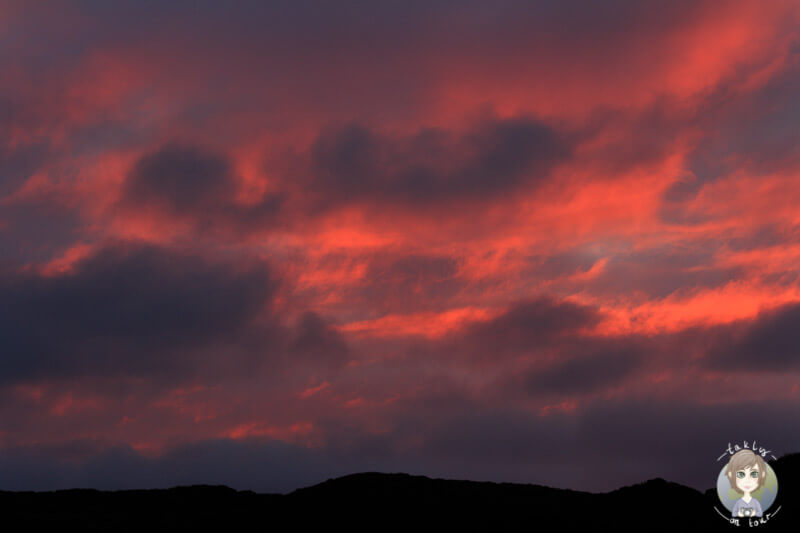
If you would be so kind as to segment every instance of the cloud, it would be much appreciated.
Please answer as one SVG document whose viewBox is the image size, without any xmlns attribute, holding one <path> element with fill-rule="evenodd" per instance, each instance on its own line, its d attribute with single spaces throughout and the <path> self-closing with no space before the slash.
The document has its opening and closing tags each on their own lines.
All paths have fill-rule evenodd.
<svg viewBox="0 0 800 533">
<path fill-rule="evenodd" d="M 547 183 L 554 166 L 569 159 L 574 139 L 538 119 L 523 116 L 505 119 L 490 116 L 475 120 L 465 129 L 422 128 L 409 136 L 383 134 L 356 123 L 342 126 L 329 125 L 322 128 L 307 150 L 270 160 L 265 171 L 269 175 L 277 174 L 277 181 L 270 184 L 271 191 L 255 202 L 244 203 L 236 198 L 242 185 L 229 158 L 216 150 L 172 142 L 142 156 L 135 162 L 126 176 L 111 214 L 133 218 L 165 216 L 177 221 L 188 222 L 199 236 L 242 236 L 257 231 L 284 229 L 301 220 L 354 206 L 375 210 L 387 207 L 441 215 L 444 210 L 470 205 L 474 207 Z"/>
<path fill-rule="evenodd" d="M 359 124 L 324 128 L 312 145 L 308 154 L 309 166 L 306 183 L 318 208 L 373 202 L 381 204 L 400 204 L 410 209 L 468 201 L 484 200 L 547 180 L 554 166 L 568 158 L 571 148 L 568 140 L 554 128 L 534 118 L 521 116 L 510 119 L 491 118 L 482 120 L 462 133 L 433 128 L 425 128 L 410 136 L 397 137 L 381 134 Z"/>
<path fill-rule="evenodd" d="M 705 362 L 709 368 L 729 372 L 745 371 L 754 373 L 767 372 L 783 372 L 800 370 L 800 341 L 796 333 L 800 324 L 800 304 L 792 303 L 767 311 L 761 312 L 753 320 L 741 321 L 733 326 L 722 328 L 714 343 L 706 355 Z"/>
<path fill-rule="evenodd" d="M 592 393 L 601 388 L 623 385 L 626 379 L 646 364 L 648 353 L 644 345 L 638 346 L 634 339 L 610 341 L 591 339 L 579 348 L 562 348 L 562 355 L 554 362 L 544 368 L 530 371 L 524 379 L 524 387 L 530 395 L 554 394 L 569 396 Z"/>
<path fill-rule="evenodd" d="M 39 169 L 48 158 L 48 147 L 45 141 L 31 143 L 10 149 L 8 139 L 0 138 L 0 199 L 14 192 L 19 186 Z M 3 127 L 2 121 L 0 121 L 0 127 Z"/>
<path fill-rule="evenodd" d="M 146 155 L 136 163 L 125 183 L 122 195 L 125 202 L 143 206 L 152 203 L 160 203 L 162 208 L 177 213 L 189 211 L 195 212 L 215 208 L 220 204 L 230 203 L 233 199 L 236 185 L 231 175 L 232 170 L 228 161 L 220 156 L 205 153 L 198 148 L 175 145 L 166 145 L 154 153 Z"/>
<path fill-rule="evenodd" d="M 224 233 L 232 228 L 240 230 L 263 229 L 274 224 L 283 200 L 280 195 L 270 195 L 254 205 L 243 205 L 235 199 L 239 187 L 230 161 L 222 155 L 194 146 L 188 146 L 172 143 L 163 146 L 153 153 L 145 154 L 136 162 L 123 183 L 117 205 L 131 214 L 144 213 L 160 213 L 192 222 L 197 230 L 203 233 Z"/>
<path fill-rule="evenodd" d="M 800 89 L 800 44 L 794 43 L 776 51 L 776 60 L 783 58 L 781 68 L 761 85 L 732 98 L 728 87 L 721 87 L 717 93 L 708 96 L 707 111 L 698 117 L 698 122 L 708 133 L 689 155 L 687 166 L 701 185 L 728 177 L 732 173 L 744 170 L 762 176 L 791 169 L 796 170 L 800 164 L 800 151 L 798 147 L 798 133 L 793 126 L 800 118 L 800 108 L 794 96 Z"/>
<path fill-rule="evenodd" d="M 317 364 L 323 363 L 330 363 L 335 366 L 340 365 L 347 361 L 349 350 L 344 338 L 336 330 L 329 328 L 327 323 L 316 313 L 311 311 L 305 311 L 294 328 L 289 347 L 292 359 L 286 363 L 296 366 L 309 362 Z"/>
<path fill-rule="evenodd" d="M 612 254 L 599 273 L 581 285 L 590 288 L 594 294 L 618 295 L 625 294 L 642 294 L 658 299 L 667 297 L 677 292 L 684 293 L 706 288 L 714 288 L 721 287 L 743 277 L 745 272 L 742 266 L 715 266 L 715 256 L 721 249 L 722 242 L 697 242 L 679 246 L 657 245 L 653 248 Z"/>
<path fill-rule="evenodd" d="M 796 308 L 792 305 L 728 325 L 708 325 L 749 314 L 761 304 L 796 299 L 796 193 L 791 178 L 797 173 L 798 9 L 792 2 L 633 2 L 413 1 L 322 6 L 305 0 L 269 2 L 60 2 L 46 9 L 11 0 L 0 15 L 0 66 L 4 75 L 0 101 L 0 467 L 22 486 L 68 483 L 230 482 L 273 490 L 336 471 L 376 468 L 590 487 L 613 487 L 649 474 L 705 480 L 700 459 L 685 461 L 687 440 L 710 450 L 742 426 L 739 416 L 761 421 L 769 438 L 797 445 L 790 416 L 796 406 Z M 210 440 L 221 435 L 268 435 L 319 446 Z M 148 449 L 195 440 L 156 461 L 119 444 Z M 46 446 L 89 435 L 108 440 L 64 450 Z M 130 235 L 161 244 L 112 243 Z M 41 441 L 39 451 L 6 447 Z M 663 331 L 646 337 L 629 331 Z"/>
<path fill-rule="evenodd" d="M 602 317 L 595 308 L 557 299 L 547 296 L 542 296 L 537 298 L 515 302 L 504 312 L 492 319 L 472 324 L 465 329 L 453 333 L 443 340 L 441 345 L 444 350 L 485 361 L 496 359 L 512 358 L 531 353 L 540 353 L 558 343 L 558 341 L 576 333 L 582 328 L 596 325 Z"/>
<path fill-rule="evenodd" d="M 264 263 L 236 263 L 212 259 L 193 253 L 134 243 L 116 243 L 102 248 L 76 265 L 75 272 L 49 278 L 28 272 L 0 280 L 0 297 L 6 304 L 0 312 L 0 337 L 5 347 L 1 361 L 3 381 L 90 376 L 138 376 L 184 380 L 210 367 L 223 373 L 261 365 L 261 359 L 289 364 L 292 355 L 308 358 L 313 356 L 341 363 L 348 353 L 343 341 L 315 314 L 306 312 L 296 330 L 272 315 L 272 305 L 280 282 Z M 223 359 L 211 352 L 213 348 L 228 355 Z"/>
<path fill-rule="evenodd" d="M 366 271 L 355 287 L 347 291 L 348 303 L 353 304 L 367 304 L 378 312 L 389 313 L 398 313 L 419 311 L 430 306 L 435 308 L 448 304 L 451 300 L 465 285 L 465 281 L 458 278 L 458 260 L 454 257 L 423 254 L 401 254 L 389 252 L 370 255 L 368 261 Z"/>
<path fill-rule="evenodd" d="M 43 264 L 68 247 L 80 237 L 86 225 L 82 219 L 78 210 L 42 199 L 15 204 L 1 205 L 0 210 L 0 249 L 4 252 L 0 258 L 0 265 L 7 263 L 9 267 L 19 268 L 27 264 Z"/>
</svg>

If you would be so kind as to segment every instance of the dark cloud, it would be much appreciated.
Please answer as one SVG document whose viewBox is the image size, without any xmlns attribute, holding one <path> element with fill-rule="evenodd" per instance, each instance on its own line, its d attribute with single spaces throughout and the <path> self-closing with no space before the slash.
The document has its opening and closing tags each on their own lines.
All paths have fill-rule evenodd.
<svg viewBox="0 0 800 533">
<path fill-rule="evenodd" d="M 602 316 L 593 308 L 544 296 L 535 299 L 516 302 L 505 312 L 489 321 L 473 324 L 463 331 L 456 332 L 443 341 L 443 349 L 458 354 L 462 354 L 486 361 L 538 352 L 555 344 L 561 339 L 573 334 L 581 328 L 597 324 Z"/>
<path fill-rule="evenodd" d="M 800 304 L 790 303 L 777 308 L 759 313 L 755 319 L 740 322 L 732 326 L 724 327 L 709 350 L 705 359 L 706 365 L 714 369 L 731 372 L 741 371 L 756 372 L 783 372 L 800 370 L 800 338 L 797 334 L 800 327 Z"/>
<path fill-rule="evenodd" d="M 689 172 L 682 175 L 671 184 L 661 195 L 661 203 L 657 208 L 656 212 L 658 219 L 667 224 L 686 225 L 697 225 L 713 220 L 715 216 L 705 212 L 692 209 L 691 204 L 704 185 L 704 182 L 696 178 L 694 174 Z"/>
<path fill-rule="evenodd" d="M 31 263 L 42 264 L 58 256 L 81 238 L 85 225 L 77 209 L 65 206 L 48 198 L 41 198 L 35 200 L 3 205 L 0 209 L 0 264 L 6 261 L 11 265 L 18 267 Z"/>
<path fill-rule="evenodd" d="M 145 155 L 134 164 L 122 187 L 118 206 L 136 212 L 155 211 L 192 220 L 198 230 L 205 232 L 223 232 L 232 228 L 245 231 L 262 229 L 274 223 L 283 200 L 282 196 L 268 196 L 255 205 L 242 205 L 235 202 L 238 185 L 230 161 L 223 156 L 194 146 L 185 146 L 173 143 L 165 145 L 155 152 Z"/>
<path fill-rule="evenodd" d="M 423 129 L 411 137 L 397 138 L 383 135 L 357 124 L 322 130 L 309 152 L 310 166 L 307 186 L 313 192 L 314 200 L 319 207 L 327 207 L 341 203 L 377 201 L 383 203 L 401 203 L 411 206 L 446 203 L 451 201 L 480 200 L 507 193 L 525 185 L 534 185 L 547 179 L 552 168 L 570 155 L 571 147 L 566 138 L 552 127 L 534 118 L 519 117 L 511 119 L 489 119 L 460 134 L 436 129 Z"/>
<path fill-rule="evenodd" d="M 786 65 L 762 86 L 751 92 L 732 98 L 726 85 L 709 97 L 696 121 L 706 129 L 707 134 L 689 155 L 687 165 L 701 185 L 726 177 L 736 171 L 746 170 L 757 175 L 784 171 L 788 168 L 797 169 L 800 164 L 800 134 L 796 127 L 800 117 L 800 107 L 795 96 L 800 90 L 800 43 L 796 42 L 788 51 Z"/>
<path fill-rule="evenodd" d="M 689 200 L 694 199 L 699 191 L 702 187 L 703 183 L 696 179 L 694 175 L 688 174 L 682 176 L 668 187 L 662 195 L 662 201 L 669 206 L 675 204 L 681 204 Z"/>
<path fill-rule="evenodd" d="M 12 193 L 39 169 L 47 160 L 49 153 L 48 143 L 43 141 L 14 148 L 9 148 L 3 138 L 0 136 L 0 198 Z"/>
<path fill-rule="evenodd" d="M 311 311 L 307 311 L 302 314 L 298 323 L 294 329 L 289 348 L 291 360 L 287 362 L 293 366 L 298 366 L 309 362 L 318 366 L 321 363 L 329 363 L 335 367 L 346 362 L 349 350 L 345 341 L 341 334 L 337 331 L 328 327 L 327 323 L 317 314 Z"/>
<path fill-rule="evenodd" d="M 279 284 L 266 265 L 215 261 L 195 254 L 168 250 L 154 246 L 123 243 L 106 247 L 77 265 L 74 273 L 53 277 L 23 274 L 0 279 L 0 338 L 4 347 L 0 360 L 2 381 L 99 375 L 168 377 L 172 380 L 189 377 L 203 367 L 217 368 L 221 374 L 259 366 L 265 361 L 271 364 L 290 364 L 293 357 L 315 357 L 340 364 L 346 357 L 346 348 L 342 340 L 314 313 L 305 313 L 296 331 L 271 314 L 271 305 Z M 214 347 L 227 355 L 223 358 L 210 352 Z"/>
<path fill-rule="evenodd" d="M 14 135 L 15 131 L 22 129 L 25 125 L 19 111 L 22 103 L 15 98 L 4 95 L 4 88 L 0 88 L 0 199 L 14 192 L 17 188 L 46 162 L 50 153 L 50 142 L 46 137 L 38 135 L 28 139 L 16 139 Z"/>
<path fill-rule="evenodd" d="M 592 393 L 598 389 L 610 386 L 619 386 L 646 363 L 648 352 L 644 343 L 637 344 L 634 339 L 627 338 L 622 340 L 591 339 L 578 349 L 562 348 L 561 354 L 556 361 L 543 368 L 531 371 L 524 377 L 524 386 L 528 393 L 535 396 L 551 394 L 570 395 Z"/>
<path fill-rule="evenodd" d="M 185 147 L 173 144 L 165 146 L 154 153 L 146 155 L 136 163 L 125 183 L 122 194 L 124 201 L 143 207 L 154 203 L 167 210 L 178 213 L 195 212 L 207 209 L 216 209 L 218 205 L 232 202 L 236 189 L 236 185 L 229 162 L 223 157 L 213 154 L 206 153 L 195 147 Z"/>
<path fill-rule="evenodd" d="M 668 157 L 674 153 L 676 143 L 685 132 L 686 125 L 693 119 L 693 115 L 683 108 L 680 101 L 672 97 L 660 95 L 647 105 L 634 111 L 630 110 L 603 107 L 592 112 L 585 120 L 581 127 L 580 137 L 591 140 L 597 146 L 586 151 L 584 155 L 593 172 L 611 179 L 615 179 L 633 171 L 652 171 Z"/>
<path fill-rule="evenodd" d="M 275 290 L 275 282 L 266 269 L 240 272 L 230 266 L 212 264 L 200 257 L 173 252 L 151 246 L 119 245 L 103 249 L 79 265 L 75 273 L 56 277 L 42 277 L 30 273 L 1 281 L 0 288 L 3 303 L 0 335 L 4 340 L 3 379 L 114 373 L 147 374 L 178 370 L 184 365 L 173 351 L 191 350 L 205 344 L 233 338 L 269 301 Z"/>
</svg>

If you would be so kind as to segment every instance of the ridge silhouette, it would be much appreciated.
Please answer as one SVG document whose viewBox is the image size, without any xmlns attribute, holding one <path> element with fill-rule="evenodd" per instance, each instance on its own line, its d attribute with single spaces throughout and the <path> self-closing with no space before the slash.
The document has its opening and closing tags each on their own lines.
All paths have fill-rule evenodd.
<svg viewBox="0 0 800 533">
<path fill-rule="evenodd" d="M 211 485 L 182 486 L 166 489 L 103 491 L 92 489 L 75 489 L 40 492 L 0 491 L 0 507 L 8 520 L 20 519 L 26 530 L 68 526 L 79 531 L 169 531 L 266 528 L 280 527 L 294 530 L 343 528 L 347 531 L 394 531 L 424 528 L 466 531 L 523 531 L 585 529 L 605 531 L 741 531 L 753 528 L 742 518 L 738 527 L 727 522 L 714 508 L 724 511 L 714 487 L 702 492 L 658 477 L 601 494 L 529 484 L 483 482 L 440 479 L 400 473 L 365 472 L 343 476 L 285 494 L 264 494 Z M 769 461 L 779 478 L 777 501 L 765 512 L 779 512 L 757 527 L 765 531 L 800 531 L 797 511 L 800 452 Z"/>
</svg>

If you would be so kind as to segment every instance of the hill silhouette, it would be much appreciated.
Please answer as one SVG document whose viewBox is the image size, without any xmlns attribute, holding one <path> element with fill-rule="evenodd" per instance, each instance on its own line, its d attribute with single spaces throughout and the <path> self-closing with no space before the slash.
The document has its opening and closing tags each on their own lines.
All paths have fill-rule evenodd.
<svg viewBox="0 0 800 533">
<path fill-rule="evenodd" d="M 0 505 L 7 519 L 17 519 L 29 529 L 70 527 L 80 531 L 165 531 L 290 527 L 294 530 L 343 528 L 347 531 L 388 531 L 427 528 L 467 531 L 607 530 L 612 531 L 726 531 L 751 529 L 747 519 L 740 520 L 739 527 L 727 522 L 714 508 L 723 510 L 713 487 L 703 492 L 658 478 L 604 493 L 593 493 L 528 484 L 498 483 L 436 479 L 399 473 L 366 472 L 344 476 L 285 494 L 262 494 L 219 486 L 199 485 L 166 489 L 106 491 L 77 489 L 42 492 L 18 492 L 0 491 Z M 754 526 L 767 531 L 798 531 L 798 480 L 800 476 L 800 454 L 791 454 L 769 462 L 779 477 L 779 492 L 775 503 L 767 512 L 781 511 L 765 523 Z"/>
</svg>

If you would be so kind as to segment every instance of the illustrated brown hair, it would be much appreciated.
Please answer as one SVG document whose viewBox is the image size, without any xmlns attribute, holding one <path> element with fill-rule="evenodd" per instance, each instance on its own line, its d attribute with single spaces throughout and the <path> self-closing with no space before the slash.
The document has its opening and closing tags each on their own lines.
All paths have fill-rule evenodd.
<svg viewBox="0 0 800 533">
<path fill-rule="evenodd" d="M 744 449 L 735 453 L 730 459 L 725 471 L 732 489 L 741 494 L 744 492 L 738 488 L 736 484 L 736 472 L 743 470 L 748 467 L 752 468 L 757 465 L 758 469 L 758 484 L 753 492 L 763 486 L 766 480 L 767 470 L 766 464 L 762 457 L 756 454 L 752 450 Z"/>
</svg>

